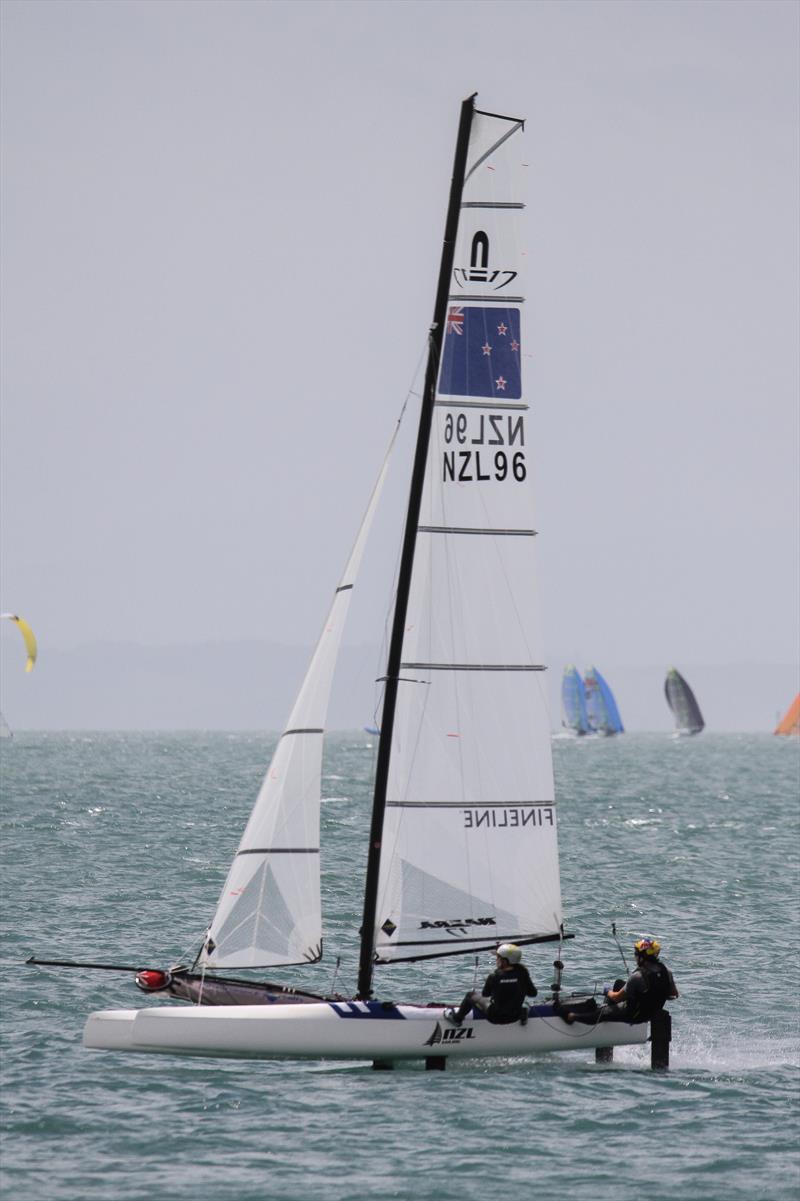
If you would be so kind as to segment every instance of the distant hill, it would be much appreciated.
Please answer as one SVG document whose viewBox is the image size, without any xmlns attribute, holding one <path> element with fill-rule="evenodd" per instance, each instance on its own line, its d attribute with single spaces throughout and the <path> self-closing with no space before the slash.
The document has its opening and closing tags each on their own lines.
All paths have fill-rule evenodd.
<svg viewBox="0 0 800 1201">
<path fill-rule="evenodd" d="M 160 647 L 121 643 L 99 643 L 68 650 L 41 648 L 36 670 L 27 676 L 7 655 L 0 690 L 0 707 L 12 729 L 282 729 L 311 653 L 311 648 L 256 642 L 222 642 L 209 644 Z M 671 718 L 662 692 L 667 666 L 675 665 L 692 684 L 710 731 L 770 731 L 798 690 L 798 667 L 790 664 L 695 665 L 676 659 L 674 664 L 635 667 L 597 662 L 615 694 L 627 730 L 671 730 Z M 384 670 L 375 646 L 343 647 L 334 687 L 329 728 L 359 728 L 374 721 L 375 679 Z M 560 727 L 560 687 L 563 662 L 552 662 L 548 675 L 553 729 Z"/>
</svg>

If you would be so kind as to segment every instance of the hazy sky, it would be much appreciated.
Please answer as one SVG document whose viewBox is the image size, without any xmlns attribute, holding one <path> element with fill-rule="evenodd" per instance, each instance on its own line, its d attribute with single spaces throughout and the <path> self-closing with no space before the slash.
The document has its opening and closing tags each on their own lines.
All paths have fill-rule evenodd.
<svg viewBox="0 0 800 1201">
<path fill-rule="evenodd" d="M 483 107 L 527 118 L 529 317 L 533 348 L 527 379 L 535 433 L 544 633 L 552 657 L 603 666 L 684 663 L 790 663 L 798 660 L 798 261 L 798 4 L 787 2 L 388 2 L 22 2 L 2 3 L 2 606 L 28 617 L 46 655 L 105 640 L 153 645 L 246 639 L 308 645 L 315 639 L 401 402 L 415 371 L 431 315 L 459 102 L 475 90 Z M 370 641 L 383 620 L 406 479 L 397 471 L 348 642 Z M 4 660 L 17 631 L 2 623 Z"/>
</svg>

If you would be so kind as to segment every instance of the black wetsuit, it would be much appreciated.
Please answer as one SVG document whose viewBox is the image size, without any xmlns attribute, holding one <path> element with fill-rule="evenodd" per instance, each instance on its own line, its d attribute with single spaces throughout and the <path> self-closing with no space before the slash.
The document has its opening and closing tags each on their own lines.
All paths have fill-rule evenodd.
<svg viewBox="0 0 800 1201">
<path fill-rule="evenodd" d="M 457 1018 L 462 1019 L 474 1008 L 484 1012 L 488 1021 L 494 1024 L 508 1024 L 519 1021 L 525 1009 L 525 997 L 535 997 L 538 991 L 525 965 L 513 965 L 506 971 L 496 970 L 488 976 L 481 993 L 471 992 L 467 994 L 456 1012 Z"/>
</svg>

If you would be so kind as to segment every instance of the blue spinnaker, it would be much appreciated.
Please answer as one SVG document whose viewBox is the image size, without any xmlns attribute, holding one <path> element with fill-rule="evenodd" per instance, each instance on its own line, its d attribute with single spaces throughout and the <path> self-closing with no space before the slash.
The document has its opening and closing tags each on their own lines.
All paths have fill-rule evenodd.
<svg viewBox="0 0 800 1201">
<path fill-rule="evenodd" d="M 609 686 L 599 671 L 591 666 L 587 671 L 584 681 L 587 713 L 590 730 L 607 735 L 622 733 L 624 729 L 616 702 Z"/>
</svg>

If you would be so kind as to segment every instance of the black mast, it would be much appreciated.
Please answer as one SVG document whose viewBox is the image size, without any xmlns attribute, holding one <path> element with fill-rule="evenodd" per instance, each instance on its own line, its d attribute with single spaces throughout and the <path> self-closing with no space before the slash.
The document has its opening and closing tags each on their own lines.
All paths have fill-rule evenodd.
<svg viewBox="0 0 800 1201">
<path fill-rule="evenodd" d="M 377 892 L 391 745 L 402 651 L 415 547 L 446 316 L 470 135 L 474 110 L 474 94 L 462 102 L 438 284 L 429 341 L 429 346 L 419 425 L 399 571 L 397 592 L 388 658 L 367 863 L 357 994 L 362 1000 L 372 996 L 373 936 L 376 914 Z"/>
</svg>

